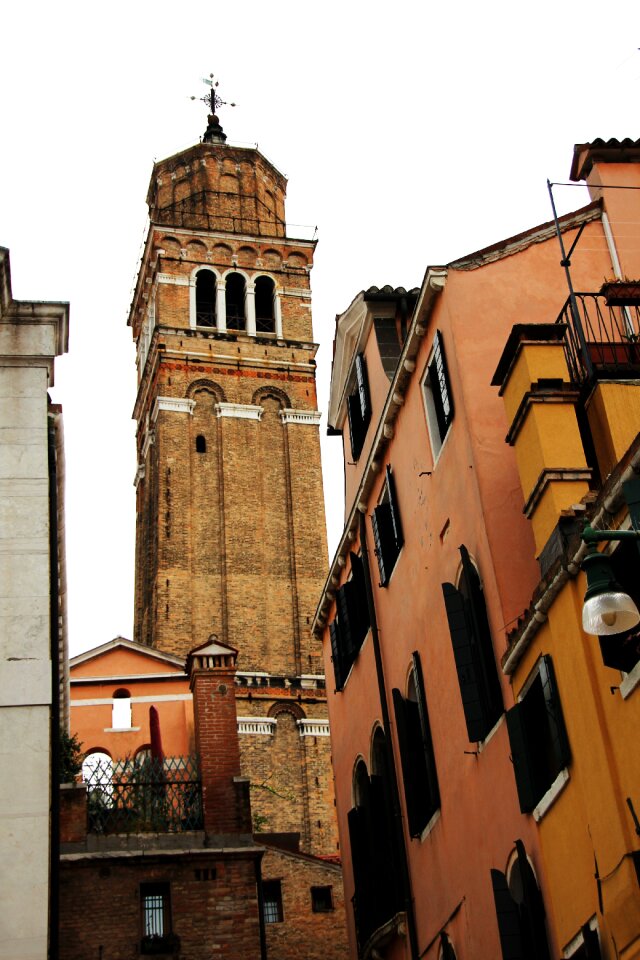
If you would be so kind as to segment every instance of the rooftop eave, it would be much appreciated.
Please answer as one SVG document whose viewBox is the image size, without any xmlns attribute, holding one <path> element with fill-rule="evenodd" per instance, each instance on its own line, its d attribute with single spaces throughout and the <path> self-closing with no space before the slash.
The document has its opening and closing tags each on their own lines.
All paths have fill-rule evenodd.
<svg viewBox="0 0 640 960">
<path fill-rule="evenodd" d="M 395 420 L 404 401 L 404 396 L 415 368 L 415 359 L 436 301 L 443 291 L 448 273 L 444 267 L 427 269 L 404 345 L 387 396 L 353 502 L 318 603 L 311 629 L 315 637 L 320 637 L 324 628 L 347 555 L 357 534 L 359 512 L 365 512 L 371 489 L 379 475 L 386 448 L 393 437 Z M 343 317 L 363 298 L 364 294 L 359 294 Z"/>
</svg>

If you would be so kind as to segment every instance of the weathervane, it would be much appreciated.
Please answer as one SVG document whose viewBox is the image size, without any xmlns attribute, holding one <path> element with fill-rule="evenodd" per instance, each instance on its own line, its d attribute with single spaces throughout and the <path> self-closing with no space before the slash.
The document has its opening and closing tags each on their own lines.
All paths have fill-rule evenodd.
<svg viewBox="0 0 640 960">
<path fill-rule="evenodd" d="M 200 98 L 196 98 L 196 96 L 191 96 L 191 100 L 199 99 L 203 102 L 208 105 L 212 115 L 215 115 L 218 107 L 222 105 L 228 105 L 234 108 L 236 104 L 225 101 L 219 96 L 216 89 L 219 85 L 219 81 L 214 81 L 214 75 L 211 73 L 208 78 L 202 78 L 202 82 L 210 88 L 209 92 Z"/>
</svg>

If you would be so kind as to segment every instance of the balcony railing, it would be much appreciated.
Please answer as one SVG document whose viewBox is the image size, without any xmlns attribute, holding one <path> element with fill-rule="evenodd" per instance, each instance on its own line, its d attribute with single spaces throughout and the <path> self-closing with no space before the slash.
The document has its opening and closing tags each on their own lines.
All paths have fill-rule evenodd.
<svg viewBox="0 0 640 960">
<path fill-rule="evenodd" d="M 89 826 L 90 832 L 104 834 L 112 833 L 179 832 L 201 829 L 203 824 L 201 783 L 197 756 L 158 759 L 146 755 L 140 759 L 130 759 L 111 761 L 106 758 L 95 764 L 86 779 Z"/>
<path fill-rule="evenodd" d="M 569 297 L 557 319 L 557 323 L 566 324 L 565 351 L 572 382 L 581 385 L 603 378 L 613 379 L 640 378 L 640 308 L 637 304 L 621 305 L 608 305 L 603 295 L 592 293 L 575 293 L 575 315 Z"/>
</svg>

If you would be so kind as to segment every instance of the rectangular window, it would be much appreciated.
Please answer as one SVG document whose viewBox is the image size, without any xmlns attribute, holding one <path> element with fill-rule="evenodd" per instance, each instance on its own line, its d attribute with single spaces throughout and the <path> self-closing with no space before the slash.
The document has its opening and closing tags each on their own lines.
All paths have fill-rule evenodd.
<svg viewBox="0 0 640 960">
<path fill-rule="evenodd" d="M 370 626 L 363 563 L 360 556 L 351 552 L 351 577 L 338 590 L 336 596 L 337 617 L 329 626 L 336 687 L 338 691 L 342 689 Z"/>
<path fill-rule="evenodd" d="M 503 713 L 502 693 L 498 676 L 484 594 L 478 573 L 465 546 L 460 545 L 462 572 L 458 589 L 452 583 L 444 583 L 442 586 L 469 741 L 475 742 L 484 740 Z"/>
<path fill-rule="evenodd" d="M 311 887 L 312 912 L 329 912 L 334 909 L 333 905 L 332 890 L 332 886 Z"/>
<path fill-rule="evenodd" d="M 355 370 L 356 378 L 355 389 L 347 398 L 347 410 L 349 422 L 351 449 L 354 461 L 358 460 L 362 449 L 371 418 L 371 406 L 365 357 L 361 353 L 356 356 L 355 363 Z"/>
<path fill-rule="evenodd" d="M 437 459 L 453 418 L 454 410 L 452 394 L 441 331 L 436 331 L 434 339 L 432 352 L 427 365 L 426 374 L 423 381 L 423 391 L 429 432 L 434 460 Z"/>
<path fill-rule="evenodd" d="M 400 749 L 409 831 L 410 837 L 419 837 L 440 805 L 439 789 L 420 658 L 418 652 L 412 654 L 413 664 L 406 700 L 397 688 L 392 691 Z"/>
<path fill-rule="evenodd" d="M 373 535 L 380 576 L 380 586 L 387 586 L 404 541 L 394 479 L 390 468 L 387 464 L 386 471 L 386 478 L 381 499 L 378 505 L 374 510 L 371 518 Z"/>
<path fill-rule="evenodd" d="M 168 883 L 143 883 L 140 887 L 142 934 L 140 953 L 145 954 L 156 954 L 160 952 L 172 952 L 177 940 L 171 932 L 170 889 Z"/>
<path fill-rule="evenodd" d="M 551 658 L 547 654 L 540 659 L 535 676 L 521 699 L 507 714 L 507 724 L 521 812 L 531 812 L 554 782 L 559 773 L 566 768 L 571 759 L 570 750 Z"/>
<path fill-rule="evenodd" d="M 281 880 L 265 880 L 263 883 L 263 905 L 264 919 L 265 923 L 278 923 L 283 921 L 283 914 L 281 884 Z"/>
</svg>

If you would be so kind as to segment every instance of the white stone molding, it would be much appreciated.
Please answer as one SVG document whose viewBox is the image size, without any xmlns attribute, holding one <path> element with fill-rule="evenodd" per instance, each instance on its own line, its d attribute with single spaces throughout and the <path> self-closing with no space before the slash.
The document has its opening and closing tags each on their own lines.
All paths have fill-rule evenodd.
<svg viewBox="0 0 640 960">
<path fill-rule="evenodd" d="M 144 436 L 141 452 L 142 460 L 145 461 L 150 447 L 155 441 L 155 434 L 153 430 L 148 430 Z"/>
<path fill-rule="evenodd" d="M 215 411 L 218 418 L 225 417 L 260 421 L 264 412 L 264 408 L 260 406 L 220 402 L 215 405 Z"/>
<path fill-rule="evenodd" d="M 185 413 L 192 415 L 195 407 L 196 401 L 187 398 L 167 397 L 160 396 L 156 398 L 151 414 L 151 421 L 155 424 L 159 412 L 162 411 Z"/>
<path fill-rule="evenodd" d="M 137 488 L 142 479 L 144 479 L 146 470 L 145 463 L 138 463 L 134 479 L 134 486 L 137 490 Z"/>
<path fill-rule="evenodd" d="M 283 424 L 294 423 L 317 425 L 321 422 L 321 411 L 302 410 L 289 408 L 280 410 L 280 414 Z"/>
<path fill-rule="evenodd" d="M 157 282 L 164 284 L 188 286 L 190 285 L 190 279 L 186 276 L 166 274 L 167 273 L 159 273 L 157 277 Z"/>
<path fill-rule="evenodd" d="M 237 716 L 237 730 L 238 734 L 247 734 L 272 736 L 275 732 L 277 720 L 273 718 L 253 717 L 243 717 Z"/>
<path fill-rule="evenodd" d="M 330 734 L 329 725 L 329 721 L 320 719 L 308 718 L 296 721 L 301 737 L 308 736 L 317 736 L 328 737 Z"/>
<path fill-rule="evenodd" d="M 283 337 L 282 317 L 280 296 L 277 288 L 274 295 L 274 308 L 275 328 L 275 332 L 278 339 L 282 339 Z"/>
</svg>

